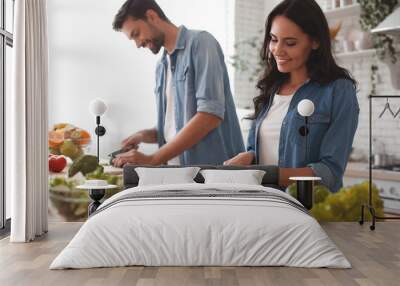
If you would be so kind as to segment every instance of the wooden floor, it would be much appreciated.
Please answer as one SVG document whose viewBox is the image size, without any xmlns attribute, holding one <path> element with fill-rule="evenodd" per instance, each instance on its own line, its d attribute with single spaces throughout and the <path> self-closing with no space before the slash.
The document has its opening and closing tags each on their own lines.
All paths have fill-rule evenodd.
<svg viewBox="0 0 400 286">
<path fill-rule="evenodd" d="M 79 229 L 82 223 L 51 223 L 49 234 L 31 244 L 10 244 L 8 238 L 0 241 L 0 286 L 35 285 L 69 286 L 106 285 L 134 285 L 138 286 L 163 285 L 171 286 L 188 285 L 224 285 L 228 286 L 243 285 L 255 286 L 268 285 L 382 285 L 387 286 L 400 284 L 400 223 L 394 222 L 382 222 L 377 224 L 377 229 L 373 232 L 369 230 L 368 225 L 360 226 L 356 223 L 335 223 L 323 224 L 324 228 L 352 264 L 353 268 L 348 270 L 328 269 L 310 269 L 279 267 L 139 267 L 52 271 L 48 270 L 49 264 Z"/>
</svg>

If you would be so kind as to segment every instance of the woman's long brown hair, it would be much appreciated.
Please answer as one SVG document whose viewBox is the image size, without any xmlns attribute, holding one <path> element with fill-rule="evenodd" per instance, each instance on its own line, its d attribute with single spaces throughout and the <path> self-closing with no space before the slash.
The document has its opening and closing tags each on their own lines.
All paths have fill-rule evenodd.
<svg viewBox="0 0 400 286">
<path fill-rule="evenodd" d="M 347 70 L 337 65 L 332 54 L 331 46 L 331 42 L 328 24 L 324 14 L 318 4 L 313 0 L 285 0 L 276 6 L 268 16 L 265 26 L 265 34 L 264 43 L 261 52 L 261 56 L 262 60 L 265 64 L 265 69 L 261 78 L 257 83 L 257 87 L 260 91 L 260 95 L 253 99 L 255 111 L 254 118 L 256 118 L 264 107 L 268 102 L 274 88 L 282 84 L 289 78 L 289 74 L 279 72 L 276 62 L 269 49 L 271 38 L 270 33 L 273 20 L 278 16 L 283 16 L 289 19 L 299 26 L 306 34 L 319 43 L 318 49 L 312 50 L 306 64 L 308 73 L 310 80 L 314 81 L 322 85 L 327 84 L 337 79 L 342 78 L 350 80 L 356 87 L 356 82 Z"/>
</svg>

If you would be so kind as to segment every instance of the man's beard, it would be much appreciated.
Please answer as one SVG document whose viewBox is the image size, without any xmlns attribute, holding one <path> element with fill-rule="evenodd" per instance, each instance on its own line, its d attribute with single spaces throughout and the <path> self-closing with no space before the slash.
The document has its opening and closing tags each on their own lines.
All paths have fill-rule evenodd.
<svg viewBox="0 0 400 286">
<path fill-rule="evenodd" d="M 155 38 L 151 41 L 152 47 L 150 49 L 153 53 L 154 54 L 158 54 L 160 50 L 164 43 L 164 35 L 160 34 L 157 38 Z"/>
<path fill-rule="evenodd" d="M 149 25 L 151 29 L 156 36 L 151 40 L 152 47 L 150 48 L 149 48 L 154 54 L 158 54 L 158 53 L 163 45 L 164 45 L 165 39 L 165 34 L 162 32 L 157 28 L 151 24 L 149 22 Z"/>
</svg>

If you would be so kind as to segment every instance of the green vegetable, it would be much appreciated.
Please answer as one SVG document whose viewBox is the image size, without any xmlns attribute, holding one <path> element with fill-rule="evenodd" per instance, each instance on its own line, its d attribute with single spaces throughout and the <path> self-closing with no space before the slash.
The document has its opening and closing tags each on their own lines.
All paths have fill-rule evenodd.
<svg viewBox="0 0 400 286">
<path fill-rule="evenodd" d="M 50 188 L 53 188 L 59 186 L 65 186 L 69 189 L 74 189 L 77 184 L 77 182 L 73 180 L 67 180 L 61 177 L 56 177 L 51 179 L 50 180 Z"/>
<path fill-rule="evenodd" d="M 100 167 L 97 161 L 97 157 L 92 155 L 82 155 L 74 161 L 70 167 L 68 172 L 68 176 L 71 177 L 80 172 L 84 175 L 85 175 L 94 171 L 99 167 Z"/>
<path fill-rule="evenodd" d="M 357 184 L 346 188 L 342 188 L 339 192 L 331 194 L 328 189 L 321 185 L 315 186 L 315 190 L 314 205 L 310 212 L 318 221 L 359 221 L 361 214 L 361 204 L 367 204 L 369 196 L 368 191 L 369 183 L 367 181 L 360 184 Z M 379 195 L 379 191 L 374 184 L 372 190 L 373 205 L 377 216 L 383 216 L 383 202 Z M 294 185 L 289 187 L 289 193 L 296 198 L 296 187 Z M 365 219 L 370 220 L 371 216 L 368 210 L 365 210 Z"/>
<path fill-rule="evenodd" d="M 59 150 L 58 149 L 49 147 L 49 152 L 50 154 L 59 155 L 61 154 Z"/>
</svg>

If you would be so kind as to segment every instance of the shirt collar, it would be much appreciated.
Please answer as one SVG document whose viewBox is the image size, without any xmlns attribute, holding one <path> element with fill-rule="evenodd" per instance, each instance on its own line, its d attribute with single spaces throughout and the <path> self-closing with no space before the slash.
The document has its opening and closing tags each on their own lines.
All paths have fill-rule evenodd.
<svg viewBox="0 0 400 286">
<path fill-rule="evenodd" d="M 187 29 L 184 25 L 179 26 L 179 27 L 176 44 L 175 48 L 171 55 L 175 53 L 175 51 L 184 49 L 185 47 L 186 42 L 187 38 Z M 163 55 L 163 59 L 165 59 L 168 54 L 166 49 L 164 47 Z"/>
<path fill-rule="evenodd" d="M 187 35 L 187 28 L 185 26 L 181 25 L 179 28 L 175 50 L 177 50 L 184 49 L 185 47 Z"/>
</svg>

